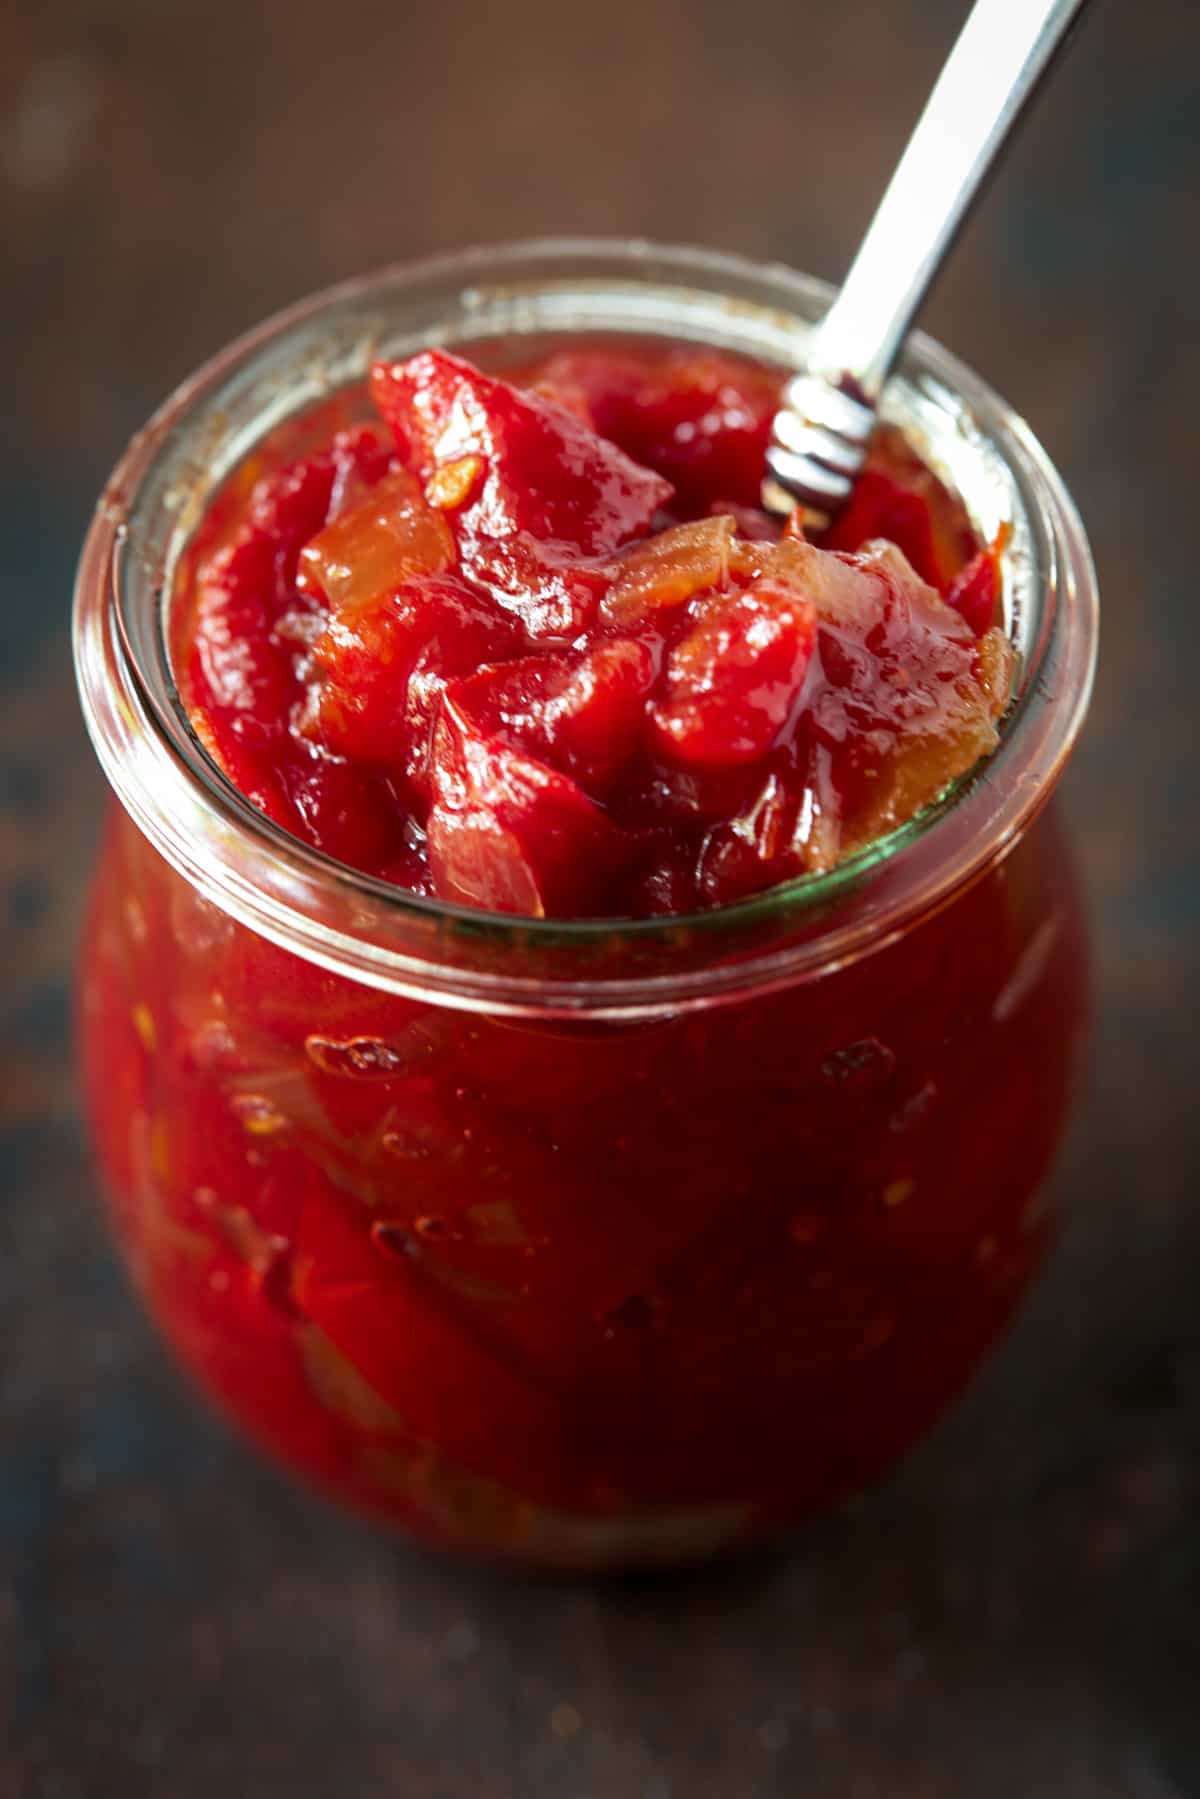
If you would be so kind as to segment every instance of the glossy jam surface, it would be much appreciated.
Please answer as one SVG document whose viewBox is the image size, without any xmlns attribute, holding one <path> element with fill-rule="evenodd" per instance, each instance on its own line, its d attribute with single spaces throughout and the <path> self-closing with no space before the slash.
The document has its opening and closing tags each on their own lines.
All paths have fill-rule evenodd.
<svg viewBox="0 0 1200 1799">
<path fill-rule="evenodd" d="M 634 349 L 577 345 L 499 379 L 442 350 L 372 367 L 369 388 L 377 423 L 327 431 L 315 451 L 281 463 L 267 454 L 236 476 L 185 560 L 174 612 L 174 651 L 183 698 L 202 741 L 237 785 L 276 821 L 338 859 L 423 894 L 527 916 L 641 916 L 714 906 L 831 865 L 908 819 L 994 748 L 1011 675 L 1009 645 L 998 623 L 998 548 L 980 548 L 955 502 L 894 436 L 884 434 L 851 505 L 820 544 L 807 541 L 799 514 L 782 527 L 756 506 L 780 375 L 739 359 L 689 347 Z"/>
</svg>

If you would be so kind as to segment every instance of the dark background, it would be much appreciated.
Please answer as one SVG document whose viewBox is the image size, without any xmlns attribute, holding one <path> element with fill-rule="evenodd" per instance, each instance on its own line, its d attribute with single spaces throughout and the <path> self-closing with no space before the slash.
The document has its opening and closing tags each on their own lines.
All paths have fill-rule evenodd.
<svg viewBox="0 0 1200 1799">
<path fill-rule="evenodd" d="M 421 3 L 317 0 L 2 0 L 0 22 L 0 313 L 5 378 L 0 493 L 0 1799 L 316 1799 L 1179 1799 L 1200 1793 L 1200 1109 L 1197 1105 L 1196 469 L 1200 16 L 1189 0 L 1100 1 L 926 312 L 927 323 L 1026 413 L 1065 472 L 1092 531 L 1107 611 L 1100 682 L 1090 727 L 1065 785 L 1094 910 L 1099 1002 L 1088 1089 L 1054 1179 L 1073 1223 L 1014 1338 L 952 1421 L 881 1491 L 814 1527 L 791 1553 L 728 1571 L 610 1584 L 516 1580 L 429 1560 L 333 1513 L 262 1465 L 185 1391 L 130 1300 L 100 1223 L 76 1110 L 69 1051 L 70 963 L 103 788 L 77 720 L 66 636 L 70 575 L 92 499 L 129 432 L 193 364 L 270 309 L 334 278 L 413 253 L 529 233 L 634 233 L 713 244 L 838 275 L 957 23 L 964 0 L 644 0 Z"/>
</svg>

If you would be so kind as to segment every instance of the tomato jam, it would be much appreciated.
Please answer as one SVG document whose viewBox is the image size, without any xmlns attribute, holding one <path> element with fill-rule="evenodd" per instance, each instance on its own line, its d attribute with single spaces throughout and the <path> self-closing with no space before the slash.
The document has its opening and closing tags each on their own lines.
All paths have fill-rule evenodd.
<svg viewBox="0 0 1200 1799">
<path fill-rule="evenodd" d="M 829 866 L 903 822 L 994 747 L 1012 659 L 998 616 L 998 552 L 978 545 L 950 495 L 888 436 L 823 548 L 807 541 L 799 514 L 782 529 L 756 505 L 781 377 L 736 357 L 682 348 L 565 350 L 503 381 L 442 350 L 372 367 L 369 387 L 381 425 L 338 431 L 320 452 L 260 474 L 218 507 L 191 551 L 174 620 L 183 699 L 207 748 L 239 787 L 279 823 L 335 858 L 426 895 L 531 916 L 650 915 L 716 905 Z"/>
<path fill-rule="evenodd" d="M 644 1006 L 628 1017 L 528 1005 L 521 1014 L 382 989 L 268 940 L 167 863 L 124 811 L 114 807 L 90 911 L 83 965 L 82 1051 L 92 1130 L 122 1243 L 166 1337 L 208 1390 L 263 1444 L 342 1498 L 433 1540 L 476 1553 L 570 1566 L 692 1558 L 785 1527 L 878 1475 L 935 1420 L 1004 1328 L 1048 1241 L 1035 1196 L 1064 1117 L 1085 1002 L 1079 906 L 1053 809 L 1041 810 L 1003 857 L 855 957 L 712 1004 Z M 704 914 L 801 876 L 822 875 L 911 817 L 993 749 L 1013 677 L 999 600 L 1003 541 L 987 544 L 897 433 L 882 431 L 852 504 L 823 538 L 758 510 L 763 451 L 781 376 L 726 352 L 582 340 L 494 377 L 441 350 L 373 366 L 369 389 L 264 442 L 218 492 L 180 562 L 171 618 L 176 679 L 206 752 L 268 818 L 329 856 L 418 896 L 509 915 L 518 960 L 525 920 Z"/>
</svg>

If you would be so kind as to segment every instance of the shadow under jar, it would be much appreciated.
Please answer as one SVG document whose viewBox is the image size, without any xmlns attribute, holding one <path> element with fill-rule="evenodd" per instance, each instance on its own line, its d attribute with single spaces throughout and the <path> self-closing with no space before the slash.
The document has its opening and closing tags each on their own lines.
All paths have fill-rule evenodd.
<svg viewBox="0 0 1200 1799">
<path fill-rule="evenodd" d="M 153 418 L 116 471 L 85 547 L 77 596 L 76 651 L 85 717 L 115 794 L 91 905 L 82 965 L 82 1057 L 91 1130 L 125 1254 L 164 1332 L 197 1377 L 260 1442 L 340 1496 L 428 1538 L 476 1553 L 561 1565 L 623 1565 L 694 1558 L 782 1529 L 880 1473 L 935 1420 L 1007 1324 L 1052 1228 L 1035 1199 L 1067 1108 L 1085 1012 L 1085 954 L 1076 882 L 1050 798 L 1085 712 L 1094 658 L 1097 598 L 1085 538 L 1063 485 L 1024 425 L 969 371 L 917 336 L 884 411 L 963 501 L 982 539 L 1006 525 L 1005 616 L 1018 656 L 1017 690 L 994 757 L 914 820 L 829 873 L 693 918 L 568 923 L 495 917 L 406 894 L 327 860 L 260 816 L 222 777 L 187 727 L 165 652 L 173 570 L 213 495 L 251 447 L 320 400 L 361 383 L 370 358 L 445 343 L 525 360 L 566 335 L 695 340 L 789 367 L 829 295 L 810 279 L 703 252 L 559 241 L 483 251 L 384 272 L 302 304 L 217 356 Z"/>
</svg>

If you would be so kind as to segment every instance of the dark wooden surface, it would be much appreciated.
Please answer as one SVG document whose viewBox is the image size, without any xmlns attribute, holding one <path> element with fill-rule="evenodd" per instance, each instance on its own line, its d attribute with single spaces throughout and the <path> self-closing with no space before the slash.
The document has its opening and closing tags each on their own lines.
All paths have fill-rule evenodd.
<svg viewBox="0 0 1200 1799">
<path fill-rule="evenodd" d="M 961 11 L 959 0 L 764 0 L 754 9 L 694 0 L 379 6 L 299 0 L 41 0 L 0 14 L 0 296 L 6 389 L 0 455 L 0 952 L 0 1799 L 750 1799 L 1174 1799 L 1200 1794 L 1200 1120 L 1197 1067 L 1196 465 L 1200 23 L 1190 0 L 1099 5 L 929 309 L 930 325 L 1019 404 L 1061 462 L 1092 529 L 1107 606 L 1102 673 L 1090 730 L 1066 784 L 1096 920 L 1097 1026 L 1087 1093 L 1054 1178 L 1073 1224 L 1015 1337 L 953 1420 L 881 1491 L 814 1527 L 792 1552 L 724 1571 L 612 1584 L 515 1580 L 426 1559 L 334 1514 L 257 1461 L 183 1388 L 130 1299 L 99 1220 L 76 1110 L 68 1039 L 72 952 L 103 786 L 77 724 L 66 642 L 69 576 L 90 502 L 121 442 L 168 386 L 239 327 L 329 278 L 430 248 L 553 230 L 653 234 L 782 258 L 836 276 Z"/>
</svg>

